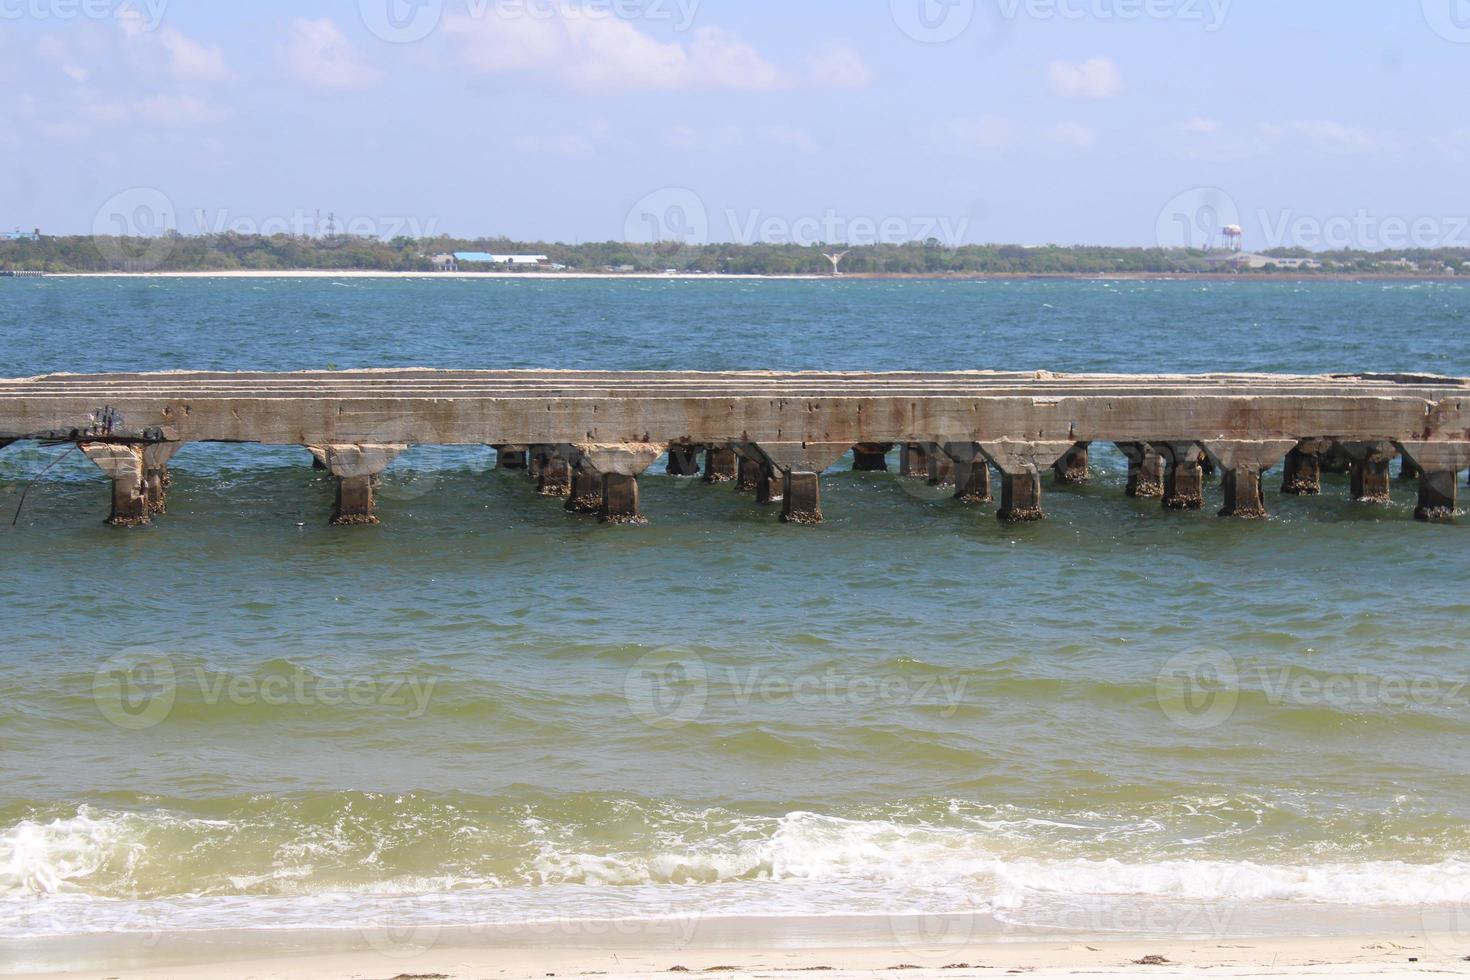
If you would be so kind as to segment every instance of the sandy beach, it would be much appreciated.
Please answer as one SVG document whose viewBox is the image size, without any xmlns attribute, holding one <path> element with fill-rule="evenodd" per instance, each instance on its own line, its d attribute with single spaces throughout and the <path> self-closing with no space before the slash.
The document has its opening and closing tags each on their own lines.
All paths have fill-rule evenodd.
<svg viewBox="0 0 1470 980">
<path fill-rule="evenodd" d="M 688 948 L 673 950 L 619 947 L 596 950 L 536 947 L 456 947 L 448 944 L 422 952 L 368 950 L 327 954 L 208 959 L 154 964 L 127 955 L 98 970 L 18 974 L 84 980 L 217 980 L 240 977 L 261 980 L 411 980 L 450 980 L 601 976 L 611 978 L 706 974 L 735 977 L 795 977 L 820 972 L 836 978 L 889 976 L 898 972 L 910 980 L 940 980 L 1020 974 L 1042 978 L 1211 976 L 1215 977 L 1417 977 L 1427 975 L 1470 975 L 1468 957 L 1448 950 L 1470 945 L 1461 938 L 1402 935 L 1327 939 L 993 943 L 921 950 L 900 947 L 764 948 Z M 195 951 L 206 956 L 207 944 L 200 944 Z"/>
</svg>

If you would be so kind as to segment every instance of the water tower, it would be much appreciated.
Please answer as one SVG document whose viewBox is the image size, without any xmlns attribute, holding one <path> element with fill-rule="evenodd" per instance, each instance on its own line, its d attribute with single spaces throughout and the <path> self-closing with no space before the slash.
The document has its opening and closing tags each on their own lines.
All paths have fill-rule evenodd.
<svg viewBox="0 0 1470 980">
<path fill-rule="evenodd" d="M 1226 250 L 1237 252 L 1242 249 L 1243 230 L 1241 226 L 1236 224 L 1226 225 L 1222 230 L 1222 234 L 1224 237 Z"/>
</svg>

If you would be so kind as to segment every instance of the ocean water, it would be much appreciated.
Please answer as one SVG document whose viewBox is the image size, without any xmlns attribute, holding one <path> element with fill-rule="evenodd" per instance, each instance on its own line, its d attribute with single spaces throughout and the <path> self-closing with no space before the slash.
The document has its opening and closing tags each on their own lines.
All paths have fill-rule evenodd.
<svg viewBox="0 0 1470 980">
<path fill-rule="evenodd" d="M 300 449 L 191 445 L 175 457 L 168 515 L 137 532 L 105 528 L 106 482 L 76 453 L 22 442 L 0 456 L 0 941 L 203 929 L 362 929 L 793 916 L 975 914 L 993 925 L 1100 933 L 1292 931 L 1366 909 L 1405 916 L 1470 914 L 1470 529 L 1414 523 L 1412 483 L 1383 508 L 1349 503 L 1345 478 L 1329 476 L 1320 499 L 1268 497 L 1272 521 L 1242 524 L 1124 499 L 1125 462 L 1109 447 L 1095 447 L 1091 484 L 1046 490 L 1048 522 L 1015 529 L 918 482 L 836 468 L 824 479 L 825 526 L 794 529 L 734 490 L 652 472 L 642 481 L 648 528 L 602 528 L 537 497 L 525 476 L 495 470 L 491 450 L 415 447 L 385 474 L 378 528 L 327 528 L 332 488 Z M 1410 371 L 1470 375 L 1470 289 L 1454 284 L 1357 283 L 80 280 L 0 281 L 0 374 L 177 368 L 278 370 L 394 366 L 674 369 L 1047 369 L 1059 371 Z"/>
</svg>

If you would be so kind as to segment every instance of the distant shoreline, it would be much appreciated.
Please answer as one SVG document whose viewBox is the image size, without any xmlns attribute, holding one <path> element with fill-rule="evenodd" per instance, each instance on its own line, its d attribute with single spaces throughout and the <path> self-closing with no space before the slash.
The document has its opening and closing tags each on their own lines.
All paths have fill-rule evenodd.
<svg viewBox="0 0 1470 980">
<path fill-rule="evenodd" d="M 1174 272 L 1078 273 L 859 273 L 839 276 L 703 273 L 504 272 L 457 272 L 374 270 L 225 270 L 217 271 L 87 272 L 44 273 L 44 279 L 74 278 L 325 279 L 535 280 L 544 281 L 601 280 L 614 281 L 708 280 L 721 281 L 834 281 L 847 280 L 980 282 L 985 281 L 1159 281 L 1242 282 L 1339 282 L 1374 281 L 1433 282 L 1470 281 L 1470 277 L 1421 273 L 1326 273 L 1307 275 L 1275 274 L 1237 274 Z"/>
</svg>

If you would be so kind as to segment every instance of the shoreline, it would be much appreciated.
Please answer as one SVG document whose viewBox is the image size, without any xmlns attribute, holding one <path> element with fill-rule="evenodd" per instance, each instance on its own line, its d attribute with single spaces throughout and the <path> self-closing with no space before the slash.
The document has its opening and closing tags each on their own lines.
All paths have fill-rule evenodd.
<svg viewBox="0 0 1470 980">
<path fill-rule="evenodd" d="M 37 278 L 58 279 L 105 278 L 134 279 L 372 279 L 489 280 L 594 281 L 924 281 L 945 282 L 1026 281 L 1174 281 L 1234 283 L 1249 282 L 1303 283 L 1308 282 L 1454 282 L 1467 280 L 1466 276 L 1382 273 L 1333 273 L 1302 276 L 1283 274 L 1264 275 L 1181 272 L 1105 273 L 969 273 L 959 274 L 859 273 L 837 276 L 704 273 L 503 272 L 455 272 L 375 270 L 300 270 L 151 271 L 147 272 L 48 272 Z"/>
<path fill-rule="evenodd" d="M 12 976 L 61 980 L 128 980 L 167 977 L 176 980 L 220 980 L 237 977 L 259 980 L 356 980 L 363 978 L 415 978 L 528 980 L 552 976 L 661 977 L 684 974 L 799 978 L 814 972 L 840 976 L 890 977 L 900 973 L 906 980 L 934 980 L 1024 974 L 1042 978 L 1124 976 L 1340 976 L 1411 977 L 1428 973 L 1470 976 L 1470 964 L 1458 946 L 1470 947 L 1465 937 L 1434 937 L 1417 934 L 1368 934 L 1337 938 L 1205 939 L 1040 939 L 1008 942 L 986 941 L 920 947 L 913 944 L 861 945 L 838 943 L 793 947 L 728 939 L 722 943 L 681 946 L 637 944 L 616 941 L 519 943 L 457 943 L 449 938 L 419 948 L 404 940 L 405 932 L 359 935 L 359 947 L 323 952 L 317 947 L 222 946 L 206 938 L 165 936 L 146 950 L 120 939 L 97 945 L 86 969 L 68 969 L 5 955 L 0 961 Z"/>
</svg>

